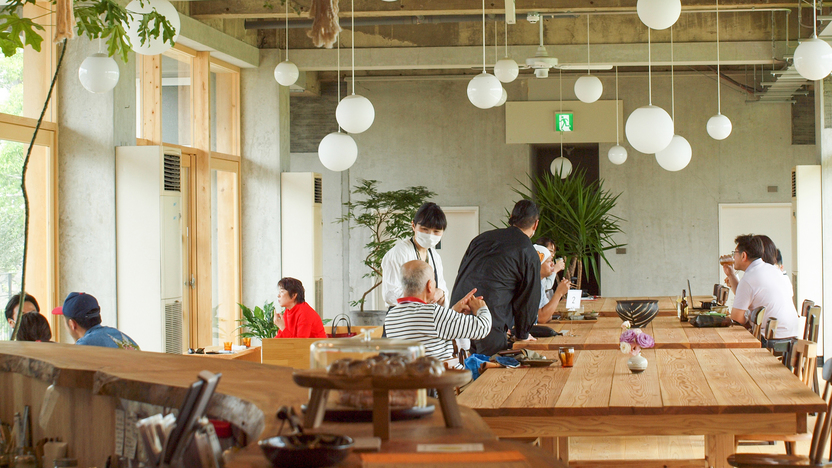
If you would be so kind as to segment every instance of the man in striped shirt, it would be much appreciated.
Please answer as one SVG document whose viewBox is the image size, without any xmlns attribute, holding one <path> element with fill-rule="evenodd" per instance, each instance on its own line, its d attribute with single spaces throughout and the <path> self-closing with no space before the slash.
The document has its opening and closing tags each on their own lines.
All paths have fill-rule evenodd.
<svg viewBox="0 0 832 468">
<path fill-rule="evenodd" d="M 490 332 L 492 324 L 491 314 L 481 297 L 474 296 L 476 289 L 471 291 L 450 309 L 438 304 L 428 304 L 428 298 L 434 297 L 436 287 L 432 267 L 426 262 L 419 260 L 406 262 L 402 267 L 402 281 L 404 297 L 398 299 L 398 304 L 388 311 L 385 321 L 386 332 L 389 338 L 419 341 L 424 345 L 427 355 L 442 360 L 451 359 L 453 354 L 452 340 L 461 338 L 482 339 Z"/>
</svg>

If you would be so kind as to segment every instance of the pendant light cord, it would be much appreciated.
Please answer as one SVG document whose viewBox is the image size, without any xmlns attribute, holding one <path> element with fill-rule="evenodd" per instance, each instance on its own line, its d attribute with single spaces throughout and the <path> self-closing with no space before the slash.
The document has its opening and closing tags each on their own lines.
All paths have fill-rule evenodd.
<svg viewBox="0 0 832 468">
<path fill-rule="evenodd" d="M 354 15 L 354 0 L 351 0 L 351 35 L 352 39 L 351 50 L 352 54 L 351 58 L 352 74 L 352 94 L 355 95 L 355 55 L 354 50 L 355 46 Z"/>
<path fill-rule="evenodd" d="M 589 26 L 590 16 L 591 15 L 587 14 L 587 74 L 590 75 L 590 62 L 591 64 L 590 57 L 590 31 Z"/>
<path fill-rule="evenodd" d="M 337 69 L 336 78 L 337 92 L 336 111 L 337 109 L 337 103 L 340 103 L 341 100 L 340 95 L 340 34 L 337 40 Z M 341 133 L 341 127 L 339 123 L 338 128 L 338 132 Z M 337 122 L 337 116 L 336 119 Z"/>
<path fill-rule="evenodd" d="M 616 92 L 616 146 L 620 145 L 619 136 L 619 125 L 620 127 L 619 118 L 619 105 L 618 82 L 618 65 L 615 68 Z"/>
<path fill-rule="evenodd" d="M 717 76 L 718 98 L 718 114 L 721 114 L 721 86 L 720 61 L 719 38 L 719 0 L 716 0 L 716 34 L 717 56 Z"/>
<path fill-rule="evenodd" d="M 285 60 L 288 61 L 289 59 L 289 44 L 288 46 L 289 38 L 288 18 L 289 6 L 289 0 L 285 0 L 286 12 L 285 22 L 286 38 L 286 53 Z"/>
<path fill-rule="evenodd" d="M 482 26 L 483 48 L 483 73 L 486 73 L 486 46 L 485 35 L 486 37 L 485 30 L 486 26 L 485 25 L 485 0 L 482 0 Z"/>
<path fill-rule="evenodd" d="M 498 54 L 498 22 L 495 17 L 495 65 L 496 67 L 496 63 L 499 59 Z"/>
<path fill-rule="evenodd" d="M 562 103 L 562 70 L 558 68 L 559 76 L 559 92 L 560 108 L 560 112 L 563 112 Z M 560 157 L 563 158 L 563 132 L 561 129 L 560 134 Z"/>
<path fill-rule="evenodd" d="M 673 34 L 673 29 L 671 25 L 670 30 L 671 58 L 671 85 L 672 107 L 672 119 L 675 126 L 675 91 L 674 68 L 674 57 Z"/>
<path fill-rule="evenodd" d="M 507 28 L 508 24 L 506 23 L 504 26 L 504 33 L 505 57 L 508 57 L 507 38 Z"/>
<path fill-rule="evenodd" d="M 652 106 L 652 72 L 651 63 L 652 59 L 651 52 L 651 29 L 652 28 L 648 27 L 648 77 L 649 99 L 649 105 Z"/>
<path fill-rule="evenodd" d="M 813 36 L 811 37 L 816 38 L 817 36 L 816 31 L 817 21 L 817 17 L 816 0 L 813 0 Z"/>
</svg>

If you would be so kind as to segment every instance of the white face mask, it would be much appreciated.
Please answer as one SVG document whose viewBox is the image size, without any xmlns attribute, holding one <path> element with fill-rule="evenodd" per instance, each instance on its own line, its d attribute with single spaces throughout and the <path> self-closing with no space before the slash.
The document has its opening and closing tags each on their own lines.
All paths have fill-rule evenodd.
<svg viewBox="0 0 832 468">
<path fill-rule="evenodd" d="M 416 231 L 414 236 L 417 243 L 422 247 L 426 249 L 434 248 L 441 241 L 441 236 L 432 234 L 425 233 L 418 231 Z"/>
</svg>

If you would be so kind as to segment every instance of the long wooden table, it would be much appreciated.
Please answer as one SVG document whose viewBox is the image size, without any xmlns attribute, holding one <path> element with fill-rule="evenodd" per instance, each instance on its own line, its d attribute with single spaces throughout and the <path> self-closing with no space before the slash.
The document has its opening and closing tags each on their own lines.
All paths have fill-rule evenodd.
<svg viewBox="0 0 832 468">
<path fill-rule="evenodd" d="M 644 297 L 598 297 L 592 300 L 582 300 L 581 303 L 586 312 L 594 311 L 598 312 L 600 317 L 618 317 L 616 310 L 617 300 L 657 300 L 659 309 L 658 316 L 677 316 L 675 296 L 646 296 Z M 709 301 L 713 296 L 694 296 L 695 306 L 699 306 L 700 301 Z M 558 306 L 558 312 L 562 314 L 566 314 L 565 300 L 562 300 Z"/>
<path fill-rule="evenodd" d="M 648 349 L 643 354 L 649 361 L 647 371 L 635 375 L 626 368 L 627 355 L 611 350 L 577 350 L 574 368 L 563 368 L 556 364 L 547 368 L 489 369 L 463 391 L 457 402 L 476 410 L 497 435 L 503 437 L 541 437 L 545 445 L 563 461 L 568 462 L 568 437 L 578 436 L 705 435 L 705 460 L 675 460 L 669 465 L 727 467 L 726 459 L 735 449 L 735 434 L 792 434 L 806 431 L 807 413 L 825 410 L 825 403 L 764 349 Z M 598 466 L 665 466 L 666 461 L 649 460 L 636 462 L 609 461 Z M 540 351 L 553 358 L 556 352 Z"/>
<path fill-rule="evenodd" d="M 761 343 L 743 327 L 739 326 L 720 328 L 695 328 L 688 322 L 682 323 L 675 317 L 657 317 L 642 329 L 654 338 L 656 348 L 662 349 L 711 348 L 761 348 Z M 571 347 L 575 349 L 586 350 L 618 349 L 622 320 L 618 318 L 600 317 L 595 321 L 574 321 L 543 324 L 565 334 L 561 336 L 539 338 L 535 341 L 516 342 L 514 346 L 516 349 L 523 348 L 534 350 L 556 350 L 561 347 Z"/>
</svg>

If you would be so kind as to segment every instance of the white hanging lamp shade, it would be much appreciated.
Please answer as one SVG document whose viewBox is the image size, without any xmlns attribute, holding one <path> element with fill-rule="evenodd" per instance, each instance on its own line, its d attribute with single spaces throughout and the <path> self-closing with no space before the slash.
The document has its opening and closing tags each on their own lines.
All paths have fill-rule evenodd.
<svg viewBox="0 0 832 468">
<path fill-rule="evenodd" d="M 495 106 L 501 99 L 503 90 L 501 82 L 493 75 L 486 72 L 482 72 L 470 80 L 467 89 L 467 94 L 469 99 L 472 104 L 481 109 L 487 109 Z"/>
<path fill-rule="evenodd" d="M 731 134 L 732 128 L 732 124 L 729 118 L 719 113 L 709 119 L 707 123 L 707 132 L 714 140 L 723 140 Z"/>
<path fill-rule="evenodd" d="M 80 66 L 78 72 L 80 82 L 85 89 L 92 93 L 104 93 L 113 89 L 119 81 L 119 69 L 117 64 L 114 59 L 103 53 L 95 53 L 84 60 Z"/>
<path fill-rule="evenodd" d="M 509 83 L 514 81 L 519 76 L 519 66 L 514 60 L 507 57 L 505 57 L 496 62 L 494 69 L 494 73 L 497 79 L 503 83 Z"/>
<path fill-rule="evenodd" d="M 352 134 L 362 133 L 368 129 L 373 124 L 375 115 L 373 104 L 364 96 L 353 94 L 346 97 L 340 101 L 336 109 L 336 119 L 338 123 L 343 129 Z"/>
<path fill-rule="evenodd" d="M 553 160 L 550 166 L 550 170 L 553 175 L 561 177 L 562 179 L 567 177 L 571 174 L 572 170 L 572 163 L 566 158 L 561 156 Z"/>
<path fill-rule="evenodd" d="M 507 93 L 505 89 L 503 88 L 501 97 L 497 104 L 494 106 L 492 107 L 499 107 L 503 105 L 504 105 L 507 100 Z"/>
<path fill-rule="evenodd" d="M 579 100 L 585 103 L 594 103 L 600 98 L 603 91 L 603 85 L 598 77 L 590 75 L 582 76 L 575 82 L 574 91 Z"/>
<path fill-rule="evenodd" d="M 681 12 L 681 0 L 637 0 L 637 14 L 642 23 L 651 28 L 657 30 L 663 30 L 668 28 L 675 24 L 679 17 Z"/>
<path fill-rule="evenodd" d="M 323 138 L 319 144 L 318 153 L 321 163 L 328 169 L 332 171 L 339 172 L 350 168 L 356 162 L 358 150 L 354 140 L 350 135 L 340 132 L 332 132 Z"/>
<path fill-rule="evenodd" d="M 670 115 L 663 109 L 656 106 L 649 105 L 638 108 L 630 114 L 625 125 L 625 133 L 628 141 L 633 148 L 640 152 L 647 154 L 653 154 L 663 149 L 669 145 L 674 135 L 674 126 Z"/>
<path fill-rule="evenodd" d="M 292 62 L 287 60 L 279 63 L 274 70 L 274 78 L 281 86 L 291 86 L 296 82 L 299 76 L 299 68 Z"/>
<path fill-rule="evenodd" d="M 166 0 L 144 0 L 144 5 L 138 0 L 132 0 L 125 8 L 132 16 L 124 27 L 131 44 L 131 49 L 138 54 L 147 55 L 157 55 L 166 51 L 172 47 L 170 43 L 164 41 L 160 30 L 159 36 L 155 38 L 148 37 L 143 45 L 138 33 L 139 25 L 142 19 L 143 14 L 151 13 L 154 9 L 168 21 L 177 33 L 173 37 L 174 42 L 178 39 L 181 28 L 181 23 L 179 14 L 170 2 Z"/>
<path fill-rule="evenodd" d="M 659 165 L 664 169 L 668 171 L 678 171 L 685 168 L 690 162 L 692 154 L 692 148 L 688 141 L 683 137 L 679 135 L 674 135 L 670 144 L 664 149 L 656 153 L 656 159 Z"/>
<path fill-rule="evenodd" d="M 627 151 L 625 147 L 618 145 L 614 145 L 608 152 L 608 158 L 613 164 L 620 165 L 626 162 L 628 156 Z"/>
<path fill-rule="evenodd" d="M 813 36 L 812 38 L 801 41 L 794 53 L 794 65 L 800 75 L 809 80 L 822 80 L 832 72 L 832 47 L 825 41 Z"/>
</svg>

